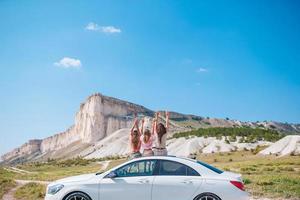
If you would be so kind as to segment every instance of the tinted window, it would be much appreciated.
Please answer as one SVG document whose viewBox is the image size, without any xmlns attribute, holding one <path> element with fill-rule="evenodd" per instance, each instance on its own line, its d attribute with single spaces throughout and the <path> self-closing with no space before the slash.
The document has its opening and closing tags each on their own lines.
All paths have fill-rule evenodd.
<svg viewBox="0 0 300 200">
<path fill-rule="evenodd" d="M 169 161 L 160 161 L 159 175 L 164 175 L 181 176 L 199 176 L 199 175 L 196 171 L 189 167 L 183 164 L 177 162 Z"/>
<path fill-rule="evenodd" d="M 223 173 L 223 171 L 208 164 L 200 161 L 197 161 L 197 163 L 215 172 L 219 174 Z"/>
<path fill-rule="evenodd" d="M 153 173 L 155 166 L 156 161 L 152 160 L 142 160 L 144 161 L 139 161 L 131 163 L 120 168 L 116 170 L 117 177 L 124 177 L 141 176 L 151 176 Z"/>
<path fill-rule="evenodd" d="M 187 175 L 190 176 L 200 176 L 200 174 L 196 171 L 193 169 L 189 167 L 187 167 Z"/>
</svg>

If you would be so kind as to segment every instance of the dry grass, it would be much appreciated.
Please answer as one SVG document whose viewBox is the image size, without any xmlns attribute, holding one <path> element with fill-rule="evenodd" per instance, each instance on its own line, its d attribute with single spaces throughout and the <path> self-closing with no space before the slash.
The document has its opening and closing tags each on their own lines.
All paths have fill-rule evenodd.
<svg viewBox="0 0 300 200">
<path fill-rule="evenodd" d="M 2 199 L 3 195 L 16 185 L 13 179 L 12 180 L 13 173 L 7 171 L 2 168 L 0 168 L 0 199 Z"/>
<path fill-rule="evenodd" d="M 300 156 L 292 156 L 279 158 L 274 156 L 267 156 L 267 157 L 255 155 L 249 151 L 244 152 L 222 153 L 206 155 L 198 155 L 198 159 L 212 164 L 224 170 L 240 173 L 243 175 L 247 190 L 254 196 L 261 196 L 273 198 L 277 197 L 292 198 L 300 198 Z"/>
<path fill-rule="evenodd" d="M 27 184 L 26 184 L 17 189 L 14 195 L 14 196 L 16 199 L 25 200 L 40 200 L 44 199 L 46 190 L 46 186 L 41 184 L 35 183 L 29 183 Z"/>
<path fill-rule="evenodd" d="M 280 157 L 270 156 L 264 157 L 255 155 L 255 152 L 247 151 L 241 152 L 222 153 L 203 155 L 205 154 L 198 154 L 197 159 L 201 160 L 224 170 L 236 172 L 242 174 L 248 191 L 253 195 L 273 198 L 278 197 L 300 199 L 300 156 L 293 156 L 278 158 Z M 6 172 L 4 177 L 9 178 L 33 180 L 40 180 L 51 181 L 62 178 L 87 173 L 93 173 L 97 172 L 101 169 L 101 165 L 94 161 L 83 164 L 81 163 L 69 165 L 54 165 L 50 163 L 46 163 L 35 165 L 30 164 L 19 166 L 20 168 L 34 173 L 20 175 L 9 172 Z M 126 161 L 126 159 L 120 159 L 116 160 L 111 160 L 108 169 L 113 167 Z"/>
</svg>

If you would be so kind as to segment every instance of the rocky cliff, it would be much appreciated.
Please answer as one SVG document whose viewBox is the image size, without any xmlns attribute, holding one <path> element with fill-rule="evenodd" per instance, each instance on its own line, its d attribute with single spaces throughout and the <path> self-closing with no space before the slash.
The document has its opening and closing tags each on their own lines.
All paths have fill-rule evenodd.
<svg viewBox="0 0 300 200">
<path fill-rule="evenodd" d="M 131 126 L 134 114 L 137 113 L 147 116 L 153 115 L 152 111 L 142 106 L 131 103 L 102 95 L 98 93 L 89 97 L 85 102 L 81 104 L 80 108 L 75 117 L 75 124 L 67 130 L 44 139 L 40 140 L 31 140 L 20 147 L 13 150 L 3 155 L 2 160 L 9 160 L 30 155 L 34 153 L 40 154 L 44 154 L 64 148 L 75 142 L 88 143 L 94 143 L 114 132 L 122 128 L 127 128 Z"/>
<path fill-rule="evenodd" d="M 8 160 L 9 160 L 13 158 L 16 158 L 20 156 L 28 155 L 33 154 L 39 152 L 40 152 L 40 148 L 42 140 L 31 140 L 21 146 L 12 150 L 12 151 L 5 154 L 1 157 L 3 161 Z"/>
<path fill-rule="evenodd" d="M 90 143 L 95 142 L 101 139 L 115 131 L 119 129 L 129 127 L 131 124 L 134 114 L 138 113 L 146 115 L 153 115 L 153 112 L 141 106 L 131 103 L 113 98 L 104 96 L 98 93 L 88 98 L 86 102 L 80 106 L 80 109 L 75 118 L 75 123 L 74 132 L 79 135 L 81 140 L 86 143 Z"/>
<path fill-rule="evenodd" d="M 129 126 L 131 127 L 135 113 L 141 116 L 148 116 L 148 127 L 151 127 L 151 123 L 154 112 L 142 106 L 131 103 L 110 97 L 98 93 L 88 97 L 86 101 L 80 105 L 80 109 L 75 116 L 75 123 L 67 130 L 44 139 L 40 140 L 31 140 L 23 145 L 5 154 L 1 158 L 6 163 L 15 163 L 36 160 L 44 160 L 48 158 L 67 158 L 77 156 L 81 156 L 89 158 L 94 156 L 101 157 L 114 154 L 118 152 L 126 153 L 127 151 Z M 182 114 L 174 112 L 170 112 L 170 123 L 169 136 L 176 132 L 181 132 L 193 129 L 213 127 L 249 127 L 256 128 L 271 129 L 288 134 L 300 134 L 300 125 L 276 122 L 242 122 L 237 120 L 225 119 L 221 119 Z M 111 146 L 117 146 L 117 149 L 111 150 Z M 159 119 L 165 121 L 164 116 Z M 105 141 L 109 141 L 108 145 Z"/>
</svg>

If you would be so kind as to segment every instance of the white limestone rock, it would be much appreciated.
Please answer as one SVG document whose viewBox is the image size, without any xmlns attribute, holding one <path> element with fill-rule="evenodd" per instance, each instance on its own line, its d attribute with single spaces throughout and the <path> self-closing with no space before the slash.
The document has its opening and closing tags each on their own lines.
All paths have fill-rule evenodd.
<svg viewBox="0 0 300 200">
<path fill-rule="evenodd" d="M 29 142 L 14 150 L 3 155 L 2 158 L 4 161 L 14 159 L 23 156 L 29 156 L 30 154 L 37 153 L 44 155 L 52 151 L 56 151 L 65 148 L 74 143 L 89 143 L 91 144 L 96 143 L 102 139 L 120 129 L 130 127 L 132 124 L 134 114 L 137 113 L 148 116 L 152 116 L 153 112 L 145 107 L 124 101 L 102 95 L 98 93 L 88 97 L 85 103 L 81 104 L 80 108 L 75 117 L 75 124 L 67 130 L 49 137 L 42 140 L 33 140 L 36 142 L 29 141 Z"/>
<path fill-rule="evenodd" d="M 296 155 L 300 155 L 300 136 L 298 135 L 289 135 L 276 142 L 267 148 L 258 153 L 262 155 L 268 155 L 275 154 L 280 156 L 284 156 L 292 154 Z"/>
</svg>

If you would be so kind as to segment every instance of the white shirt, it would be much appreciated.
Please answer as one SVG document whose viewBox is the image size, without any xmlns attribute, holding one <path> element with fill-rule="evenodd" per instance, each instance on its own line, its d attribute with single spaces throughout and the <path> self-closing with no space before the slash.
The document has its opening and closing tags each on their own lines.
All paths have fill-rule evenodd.
<svg viewBox="0 0 300 200">
<path fill-rule="evenodd" d="M 166 148 L 167 134 L 167 133 L 162 136 L 161 141 L 161 143 L 157 133 L 155 133 L 154 147 L 157 148 Z"/>
</svg>

